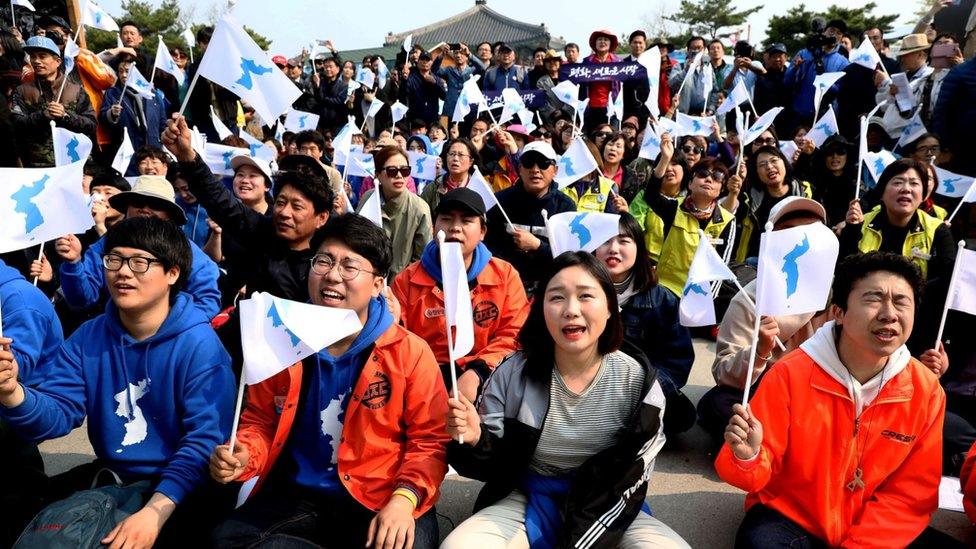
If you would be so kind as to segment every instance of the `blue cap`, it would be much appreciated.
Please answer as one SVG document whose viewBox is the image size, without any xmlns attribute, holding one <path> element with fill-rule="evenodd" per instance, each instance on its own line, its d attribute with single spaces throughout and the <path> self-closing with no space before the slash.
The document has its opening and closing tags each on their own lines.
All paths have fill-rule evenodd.
<svg viewBox="0 0 976 549">
<path fill-rule="evenodd" d="M 30 53 L 33 50 L 37 50 L 46 51 L 60 57 L 63 55 L 58 47 L 50 38 L 43 36 L 31 36 L 26 42 L 23 48 L 26 52 Z"/>
</svg>

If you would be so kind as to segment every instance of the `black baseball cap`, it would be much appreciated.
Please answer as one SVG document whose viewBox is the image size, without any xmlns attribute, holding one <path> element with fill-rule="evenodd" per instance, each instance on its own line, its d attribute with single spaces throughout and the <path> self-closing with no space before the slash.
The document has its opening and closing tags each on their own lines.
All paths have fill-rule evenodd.
<svg viewBox="0 0 976 549">
<path fill-rule="evenodd" d="M 441 199 L 435 210 L 435 216 L 441 213 L 452 211 L 461 211 L 470 215 L 480 216 L 485 216 L 486 212 L 484 201 L 478 193 L 466 187 L 460 187 L 447 192 Z"/>
<path fill-rule="evenodd" d="M 767 53 L 779 53 L 788 54 L 786 46 L 782 43 L 773 43 L 766 49 Z"/>
<path fill-rule="evenodd" d="M 514 51 L 512 47 L 506 43 L 502 42 L 497 44 L 497 51 L 501 52 L 506 51 L 510 51 L 508 52 Z"/>
</svg>

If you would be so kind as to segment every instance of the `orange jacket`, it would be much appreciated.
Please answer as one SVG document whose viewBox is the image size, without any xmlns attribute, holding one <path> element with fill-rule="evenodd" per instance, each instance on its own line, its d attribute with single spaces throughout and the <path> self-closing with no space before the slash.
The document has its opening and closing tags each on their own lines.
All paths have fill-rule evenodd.
<svg viewBox="0 0 976 549">
<path fill-rule="evenodd" d="M 409 486 L 418 494 L 419 504 L 413 515 L 418 517 L 433 507 L 439 496 L 439 488 L 447 471 L 446 445 L 450 438 L 446 435 L 447 393 L 441 374 L 427 345 L 419 338 L 395 323 L 378 338 L 357 381 L 346 411 L 337 459 L 340 479 L 349 493 L 365 507 L 377 511 L 386 505 L 397 486 Z M 244 481 L 256 476 L 266 479 L 287 440 L 298 409 L 303 363 L 296 364 L 255 386 L 249 387 L 247 404 L 240 420 L 236 442 L 249 451 L 250 458 L 239 480 Z"/>
<path fill-rule="evenodd" d="M 95 113 L 99 113 L 104 97 L 104 91 L 114 86 L 117 78 L 115 72 L 94 53 L 86 49 L 82 49 L 76 58 L 76 65 L 81 82 L 91 102 Z M 108 132 L 100 123 L 97 129 L 97 141 L 100 146 L 112 142 Z"/>
<path fill-rule="evenodd" d="M 507 356 L 516 350 L 518 334 L 528 314 L 529 307 L 524 287 L 517 271 L 506 261 L 493 257 L 477 277 L 477 285 L 470 293 L 473 307 L 474 347 L 468 355 L 456 360 L 458 367 L 463 368 L 473 360 L 480 359 L 492 370 Z M 404 326 L 427 342 L 433 351 L 436 359 L 441 365 L 449 362 L 444 315 L 443 291 L 418 261 L 410 265 L 395 278 L 392 289 L 401 306 L 401 320 Z"/>
<path fill-rule="evenodd" d="M 942 430 L 945 395 L 935 376 L 915 359 L 883 386 L 879 395 L 864 410 L 855 424 L 855 405 L 846 388 L 816 364 L 802 348 L 787 355 L 768 371 L 749 407 L 763 426 L 763 440 L 759 455 L 749 462 L 736 459 L 726 443 L 716 459 L 716 469 L 723 480 L 746 491 L 746 509 L 759 502 L 781 513 L 831 546 L 847 547 L 905 547 L 924 530 L 937 506 L 941 469 Z M 854 477 L 860 456 L 864 487 L 851 492 L 846 486 Z"/>
<path fill-rule="evenodd" d="M 961 470 L 960 478 L 963 495 L 963 502 L 966 513 L 973 522 L 976 522 L 976 474 L 974 474 L 976 467 L 976 443 L 968 453 Z"/>
</svg>

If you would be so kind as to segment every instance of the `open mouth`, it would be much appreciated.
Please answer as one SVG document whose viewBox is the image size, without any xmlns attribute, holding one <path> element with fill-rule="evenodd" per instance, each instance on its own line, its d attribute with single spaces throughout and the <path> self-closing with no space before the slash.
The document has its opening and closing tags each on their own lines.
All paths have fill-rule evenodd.
<svg viewBox="0 0 976 549">
<path fill-rule="evenodd" d="M 576 340 L 582 337 L 586 330 L 585 326 L 575 325 L 571 325 L 563 328 L 562 332 L 567 339 L 572 340 Z"/>
<path fill-rule="evenodd" d="M 873 334 L 877 340 L 883 343 L 890 343 L 894 342 L 898 334 L 895 330 L 889 329 L 880 329 L 873 331 Z"/>
<path fill-rule="evenodd" d="M 322 300 L 322 304 L 326 306 L 335 306 L 340 303 L 343 302 L 344 298 L 343 294 L 335 290 L 329 288 L 325 288 L 320 291 L 320 296 Z"/>
<path fill-rule="evenodd" d="M 117 292 L 124 294 L 136 291 L 136 287 L 130 284 L 120 282 L 113 285 Z"/>
<path fill-rule="evenodd" d="M 621 258 L 614 256 L 610 256 L 605 259 L 605 263 L 607 266 L 612 268 L 618 266 L 622 262 Z"/>
</svg>

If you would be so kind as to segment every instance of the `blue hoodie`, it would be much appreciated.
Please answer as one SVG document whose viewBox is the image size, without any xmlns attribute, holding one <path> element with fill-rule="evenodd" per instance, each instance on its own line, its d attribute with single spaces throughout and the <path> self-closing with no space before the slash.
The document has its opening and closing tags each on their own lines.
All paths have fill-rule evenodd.
<svg viewBox="0 0 976 549">
<path fill-rule="evenodd" d="M 2 322 L 3 335 L 14 340 L 11 349 L 18 364 L 20 381 L 27 386 L 33 386 L 40 381 L 39 369 L 54 359 L 64 339 L 61 324 L 49 299 L 37 288 L 30 283 L 15 269 L 8 266 L 0 259 L 0 322 Z"/>
<path fill-rule="evenodd" d="M 423 147 L 423 154 L 434 154 L 432 142 L 430 140 L 426 135 L 420 134 L 410 136 L 407 140 L 407 151 L 412 141 L 419 141 Z M 417 184 L 417 192 L 419 195 L 422 191 L 423 186 L 436 179 L 436 174 L 430 174 L 433 176 L 429 178 L 418 178 L 416 174 L 416 170 L 414 170 L 413 178 Z"/>
<path fill-rule="evenodd" d="M 105 254 L 103 237 L 90 246 L 78 263 L 63 262 L 60 269 L 62 291 L 67 303 L 73 307 L 81 309 L 90 307 L 102 300 L 108 300 L 108 291 L 101 258 Z M 189 242 L 192 255 L 192 264 L 185 290 L 192 298 L 195 305 L 211 320 L 220 312 L 221 295 L 217 285 L 219 273 L 217 265 L 195 243 Z"/>
<path fill-rule="evenodd" d="M 25 402 L 14 408 L 0 408 L 0 414 L 18 434 L 34 442 L 62 437 L 87 420 L 88 436 L 97 457 L 126 480 L 160 477 L 156 490 L 178 503 L 205 481 L 210 451 L 228 439 L 234 409 L 235 387 L 229 357 L 204 315 L 193 305 L 189 295 L 179 292 L 168 316 L 156 334 L 140 342 L 132 338 L 120 323 L 113 301 L 108 304 L 105 313 L 85 323 L 68 339 L 36 388 L 25 388 Z"/>
<path fill-rule="evenodd" d="M 189 204 L 177 199 L 177 203 L 184 212 L 188 220 L 182 229 L 188 240 L 198 247 L 202 249 L 205 245 L 209 237 L 210 229 L 208 222 L 208 212 L 198 203 Z"/>
</svg>

